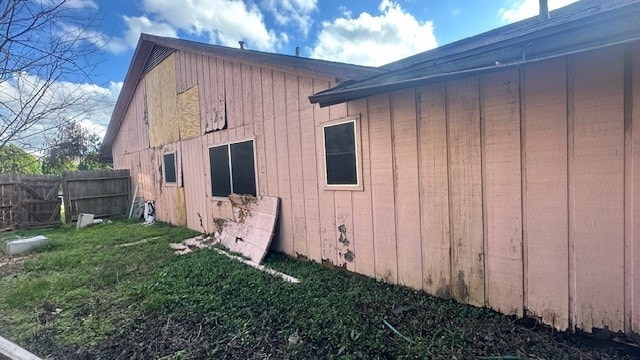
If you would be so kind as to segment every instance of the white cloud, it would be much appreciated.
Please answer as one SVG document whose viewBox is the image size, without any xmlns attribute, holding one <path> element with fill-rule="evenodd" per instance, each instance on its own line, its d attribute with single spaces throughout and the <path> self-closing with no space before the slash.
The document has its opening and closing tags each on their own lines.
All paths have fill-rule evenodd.
<svg viewBox="0 0 640 360">
<path fill-rule="evenodd" d="M 12 141 L 23 147 L 38 151 L 43 145 L 46 137 L 55 135 L 57 129 L 60 124 L 67 121 L 76 121 L 81 123 L 85 128 L 101 137 L 103 137 L 110 119 L 113 108 L 122 86 L 122 82 L 112 82 L 105 87 L 89 83 L 75 83 L 67 81 L 52 82 L 49 87 L 43 87 L 46 81 L 32 74 L 20 73 L 5 81 L 0 84 L 0 112 L 6 115 L 11 114 L 20 114 L 20 109 L 24 109 L 25 100 L 32 99 L 34 95 L 41 94 L 40 100 L 31 107 L 26 108 L 33 116 L 37 116 L 38 120 L 18 136 L 12 137 Z M 6 123 L 1 122 L 0 129 L 6 129 Z M 10 121 L 15 115 L 3 118 Z"/>
<path fill-rule="evenodd" d="M 78 9 L 90 8 L 94 9 L 98 9 L 98 5 L 92 0 L 67 0 L 64 2 L 64 6 L 71 8 Z"/>
<path fill-rule="evenodd" d="M 209 42 L 234 47 L 238 47 L 238 41 L 243 40 L 247 48 L 273 52 L 288 42 L 288 35 L 267 29 L 261 12 L 257 5 L 246 4 L 242 1 L 214 0 L 142 0 L 141 6 L 145 14 L 135 17 L 123 16 L 126 27 L 123 37 L 114 37 L 110 39 L 102 33 L 93 37 L 92 42 L 97 46 L 116 54 L 121 53 L 136 46 L 141 33 L 147 33 L 155 35 L 177 38 L 179 30 L 191 34 L 208 36 Z M 311 3 L 315 4 L 315 0 L 286 0 L 283 9 L 298 9 L 299 13 L 290 12 L 282 16 L 294 16 L 308 10 Z"/>
<path fill-rule="evenodd" d="M 87 8 L 98 9 L 98 5 L 96 4 L 94 0 L 40 0 L 40 4 L 48 6 L 56 6 L 60 5 L 63 7 L 75 9 L 83 9 Z"/>
<path fill-rule="evenodd" d="M 179 30 L 198 35 L 207 35 L 212 42 L 230 46 L 237 46 L 239 40 L 244 40 L 247 48 L 272 51 L 278 48 L 282 41 L 282 37 L 266 27 L 262 14 L 257 5 L 246 3 L 242 1 L 212 0 L 142 0 L 142 8 L 157 22 L 163 22 Z M 296 2 L 305 3 L 299 0 Z"/>
<path fill-rule="evenodd" d="M 507 7 L 499 9 L 499 14 L 502 20 L 506 22 L 514 22 L 535 16 L 539 13 L 539 0 L 509 0 L 509 3 Z M 579 0 L 549 0 L 548 2 L 549 10 L 553 10 L 568 5 Z"/>
<path fill-rule="evenodd" d="M 104 34 L 95 32 L 88 34 L 87 39 L 99 48 L 114 54 L 119 54 L 136 47 L 138 41 L 141 33 L 145 33 L 149 34 L 177 38 L 177 33 L 176 29 L 166 22 L 155 22 L 145 16 L 135 17 L 130 17 L 125 15 L 123 18 L 127 28 L 122 37 L 115 37 L 109 38 Z"/>
<path fill-rule="evenodd" d="M 364 65 L 379 66 L 436 47 L 437 43 L 433 30 L 433 23 L 429 21 L 419 21 L 411 14 L 403 10 L 399 4 L 389 0 L 382 0 L 379 6 L 380 13 L 377 17 L 363 11 L 357 18 L 346 17 L 338 18 L 331 22 L 325 21 L 318 35 L 318 40 L 311 52 L 311 57 Z"/>
<path fill-rule="evenodd" d="M 306 37 L 310 28 L 313 23 L 313 19 L 311 17 L 311 13 L 316 10 L 317 0 L 262 0 L 263 7 L 273 15 L 278 24 L 283 25 L 294 22 L 300 29 L 305 37 Z"/>
<path fill-rule="evenodd" d="M 145 16 L 135 17 L 123 16 L 125 22 L 127 26 L 127 30 L 124 35 L 124 43 L 131 47 L 135 47 L 139 39 L 141 33 L 146 33 L 154 35 L 170 37 L 177 37 L 176 29 L 171 25 L 162 21 L 153 21 Z"/>
</svg>

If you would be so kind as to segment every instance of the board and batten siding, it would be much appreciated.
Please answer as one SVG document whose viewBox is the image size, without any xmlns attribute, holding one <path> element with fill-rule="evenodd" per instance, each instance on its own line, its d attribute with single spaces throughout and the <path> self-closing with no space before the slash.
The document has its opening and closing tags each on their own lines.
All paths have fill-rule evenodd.
<svg viewBox="0 0 640 360">
<path fill-rule="evenodd" d="M 231 216 L 229 201 L 211 198 L 208 150 L 212 146 L 247 140 L 254 140 L 258 194 L 281 197 L 281 208 L 273 249 L 341 267 L 385 281 L 410 286 L 435 295 L 520 316 L 533 316 L 561 330 L 602 328 L 640 334 L 640 142 L 640 109 L 640 47 L 639 43 L 593 51 L 471 77 L 395 91 L 324 108 L 309 103 L 308 96 L 336 85 L 330 77 L 185 51 L 175 51 L 168 66 L 159 65 L 140 81 L 113 148 L 115 167 L 129 168 L 144 197 L 155 201 L 159 219 L 209 233 L 217 230 L 215 219 Z M 323 125 L 343 119 L 356 119 L 361 190 L 329 190 L 324 186 Z M 176 101 L 175 123 L 184 118 L 191 126 L 171 125 L 177 135 L 151 129 L 156 112 L 147 108 L 163 95 Z M 175 151 L 179 182 L 171 186 L 162 183 L 162 154 Z M 154 82 L 153 75 L 176 83 Z M 194 132 L 194 119 L 199 119 L 199 133 Z M 156 69 L 170 73 L 153 74 Z"/>
<path fill-rule="evenodd" d="M 374 272 L 378 278 L 422 289 L 433 294 L 519 316 L 533 316 L 559 329 L 578 328 L 588 330 L 597 328 L 638 333 L 640 315 L 638 237 L 638 134 L 632 128 L 637 123 L 640 86 L 639 44 L 626 47 L 618 46 L 487 74 L 369 97 L 363 107 L 348 103 L 348 115 L 366 117 L 367 136 L 362 139 L 370 161 L 362 174 L 373 183 L 363 191 L 371 197 L 371 210 L 364 221 L 354 205 L 350 223 L 370 222 L 373 228 Z M 334 192 L 334 201 L 357 195 Z M 355 251 L 354 261 L 356 270 L 362 255 Z M 356 247 L 364 240 L 354 233 Z"/>
</svg>

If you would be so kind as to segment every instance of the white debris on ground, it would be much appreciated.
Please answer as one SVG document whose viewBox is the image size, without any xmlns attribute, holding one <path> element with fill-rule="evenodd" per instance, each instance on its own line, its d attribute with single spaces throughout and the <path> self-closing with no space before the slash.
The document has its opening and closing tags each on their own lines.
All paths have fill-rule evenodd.
<svg viewBox="0 0 640 360">
<path fill-rule="evenodd" d="M 159 236 L 155 236 L 157 237 L 148 238 L 133 242 L 129 243 L 126 243 L 115 245 L 116 248 L 120 248 L 133 246 L 143 244 L 148 242 L 152 240 L 158 239 L 161 237 Z"/>
<path fill-rule="evenodd" d="M 253 262 L 252 261 L 229 253 L 223 250 L 214 247 L 215 245 L 220 243 L 220 236 L 217 232 L 212 236 L 208 236 L 202 235 L 184 240 L 180 243 L 173 243 L 169 244 L 170 248 L 173 250 L 175 255 L 183 255 L 188 254 L 196 250 L 201 249 L 212 248 L 217 252 L 230 258 L 272 275 L 279 277 L 288 282 L 295 283 L 299 283 L 300 280 L 292 276 L 279 272 L 275 270 Z"/>
<path fill-rule="evenodd" d="M 197 249 L 211 248 L 214 245 L 218 243 L 213 237 L 201 235 L 196 237 L 187 239 L 179 243 L 173 243 L 169 244 L 169 245 L 176 255 L 183 255 L 192 252 L 192 250 Z"/>
</svg>

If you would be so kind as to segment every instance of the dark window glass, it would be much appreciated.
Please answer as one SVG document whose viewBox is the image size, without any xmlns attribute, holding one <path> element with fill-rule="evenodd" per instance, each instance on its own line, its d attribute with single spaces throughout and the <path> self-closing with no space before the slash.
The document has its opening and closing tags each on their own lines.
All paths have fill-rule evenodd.
<svg viewBox="0 0 640 360">
<path fill-rule="evenodd" d="M 326 176 L 328 185 L 357 185 L 356 157 L 355 134 L 355 122 L 348 122 L 346 123 L 324 127 L 326 166 Z"/>
<path fill-rule="evenodd" d="M 256 187 L 254 161 L 253 142 L 251 141 L 245 141 L 245 142 L 230 144 L 233 192 L 239 194 L 247 194 L 256 195 Z"/>
<path fill-rule="evenodd" d="M 212 196 L 227 197 L 231 192 L 230 174 L 228 152 L 228 145 L 213 147 L 209 149 L 210 166 L 211 176 L 211 188 Z"/>
<path fill-rule="evenodd" d="M 163 157 L 164 163 L 164 167 L 165 183 L 176 183 L 176 174 L 175 157 L 175 153 L 170 153 L 172 154 L 164 154 Z"/>
<path fill-rule="evenodd" d="M 257 195 L 256 186 L 253 141 L 243 142 L 209 148 L 209 152 L 211 175 L 211 184 L 212 196 L 223 197 L 227 197 L 232 193 Z"/>
</svg>

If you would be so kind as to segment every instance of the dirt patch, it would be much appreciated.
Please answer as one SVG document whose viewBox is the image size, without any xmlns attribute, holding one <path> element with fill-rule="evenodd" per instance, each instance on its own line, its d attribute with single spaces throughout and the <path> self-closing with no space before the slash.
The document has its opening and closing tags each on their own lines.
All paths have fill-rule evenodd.
<svg viewBox="0 0 640 360">
<path fill-rule="evenodd" d="M 240 333 L 229 332 L 224 323 L 214 312 L 205 317 L 191 314 L 168 314 L 164 313 L 137 317 L 122 323 L 120 328 L 95 348 L 79 346 L 69 347 L 56 346 L 54 340 L 55 332 L 54 328 L 44 329 L 27 341 L 28 347 L 38 354 L 47 354 L 49 358 L 62 359 L 104 359 L 199 358 L 256 359 L 272 358 L 283 359 L 326 358 L 336 349 L 327 348 L 327 344 L 301 336 L 301 342 L 292 347 L 287 338 L 275 325 Z M 547 327 L 525 321 L 515 321 L 508 323 L 495 323 L 483 318 L 475 319 L 470 318 L 468 325 L 471 330 L 466 341 L 473 345 L 474 358 L 488 356 L 496 359 L 495 354 L 508 354 L 512 357 L 538 359 L 619 359 L 626 360 L 637 359 L 640 354 L 630 347 L 588 334 L 570 334 L 554 332 Z M 389 312 L 406 320 L 415 318 L 417 309 L 411 308 L 395 308 Z M 446 336 L 448 325 L 444 322 L 438 326 L 430 326 L 430 332 L 436 336 L 433 341 L 441 341 Z M 423 354 L 425 358 L 448 359 L 454 354 Z M 394 358 L 393 350 L 389 347 L 387 357 Z"/>
<path fill-rule="evenodd" d="M 33 256 L 11 257 L 1 252 L 0 253 L 0 278 L 19 272 L 23 262 L 32 257 Z"/>
</svg>

